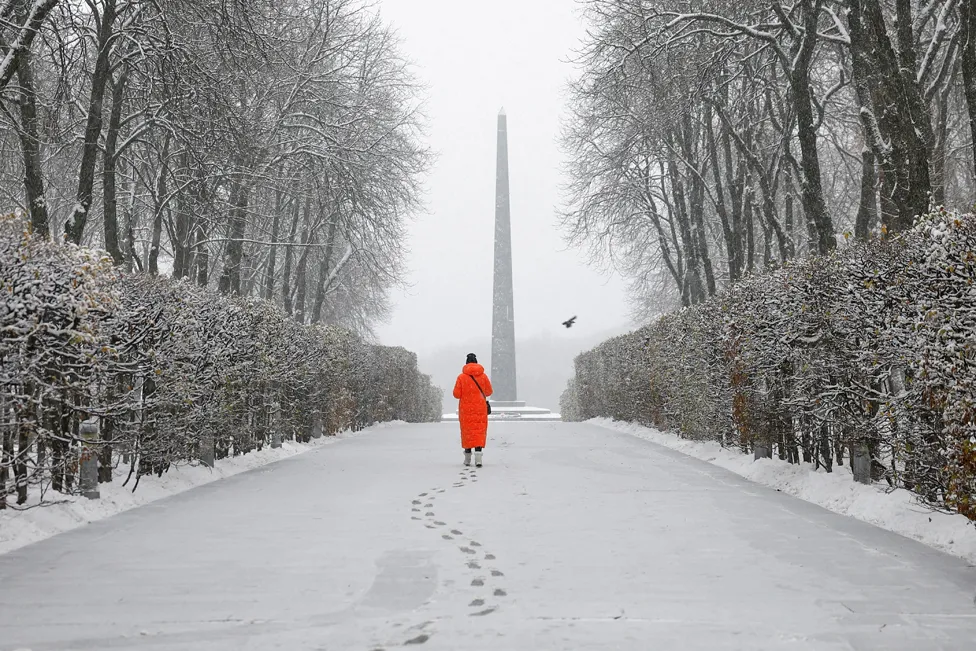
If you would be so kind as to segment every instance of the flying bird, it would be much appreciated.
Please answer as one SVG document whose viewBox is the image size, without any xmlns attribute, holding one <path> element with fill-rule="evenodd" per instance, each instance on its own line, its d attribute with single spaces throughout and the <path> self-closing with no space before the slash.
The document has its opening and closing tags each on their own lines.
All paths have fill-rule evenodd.
<svg viewBox="0 0 976 651">
<path fill-rule="evenodd" d="M 573 315 L 573 317 L 562 323 L 567 329 L 572 327 L 573 326 L 575 322 L 577 317 Z"/>
</svg>

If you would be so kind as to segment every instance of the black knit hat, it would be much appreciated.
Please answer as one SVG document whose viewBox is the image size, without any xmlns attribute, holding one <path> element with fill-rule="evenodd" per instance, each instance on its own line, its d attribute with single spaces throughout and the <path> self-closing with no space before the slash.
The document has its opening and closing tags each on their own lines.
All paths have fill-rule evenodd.
<svg viewBox="0 0 976 651">
<path fill-rule="evenodd" d="M 478 363 L 476 355 L 473 353 L 468 353 L 466 359 L 466 364 L 477 363 Z"/>
</svg>

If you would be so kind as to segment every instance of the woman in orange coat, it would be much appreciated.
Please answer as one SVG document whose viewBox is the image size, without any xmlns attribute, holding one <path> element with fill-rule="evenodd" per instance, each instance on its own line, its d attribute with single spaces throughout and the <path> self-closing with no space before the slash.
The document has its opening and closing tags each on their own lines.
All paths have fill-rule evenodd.
<svg viewBox="0 0 976 651">
<path fill-rule="evenodd" d="M 459 400 L 458 413 L 461 431 L 461 444 L 464 451 L 464 465 L 470 466 L 473 448 L 475 453 L 475 465 L 481 468 L 483 459 L 482 451 L 486 444 L 488 422 L 487 397 L 492 395 L 492 387 L 489 379 L 485 374 L 483 365 L 478 364 L 475 353 L 469 353 L 466 359 L 466 363 L 457 379 L 453 393 L 454 397 Z"/>
</svg>

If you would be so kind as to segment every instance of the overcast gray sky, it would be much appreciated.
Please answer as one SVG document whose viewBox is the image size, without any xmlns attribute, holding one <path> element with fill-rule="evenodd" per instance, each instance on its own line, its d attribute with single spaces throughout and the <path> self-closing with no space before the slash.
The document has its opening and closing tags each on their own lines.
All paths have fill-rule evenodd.
<svg viewBox="0 0 976 651">
<path fill-rule="evenodd" d="M 629 322 L 623 282 L 588 267 L 582 253 L 566 249 L 556 222 L 561 177 L 558 138 L 565 83 L 573 69 L 565 62 L 584 32 L 574 0 L 499 0 L 476 2 L 461 0 L 381 0 L 382 15 L 398 28 L 406 54 L 415 62 L 418 75 L 429 87 L 430 144 L 440 157 L 427 182 L 429 214 L 419 216 L 410 229 L 409 289 L 393 293 L 395 306 L 391 321 L 378 329 L 382 342 L 424 352 L 490 335 L 494 202 L 496 116 L 503 105 L 508 115 L 511 188 L 516 334 L 519 339 L 549 333 L 559 336 L 578 336 L 620 328 Z M 578 314 L 578 326 L 569 334 L 559 323 Z"/>
</svg>

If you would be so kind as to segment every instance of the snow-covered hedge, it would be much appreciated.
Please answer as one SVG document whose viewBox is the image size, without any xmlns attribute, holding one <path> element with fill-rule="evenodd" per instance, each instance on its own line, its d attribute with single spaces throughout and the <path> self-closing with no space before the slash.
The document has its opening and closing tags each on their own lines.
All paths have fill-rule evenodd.
<svg viewBox="0 0 976 651">
<path fill-rule="evenodd" d="M 914 229 L 898 237 L 845 247 L 831 256 L 800 259 L 774 271 L 746 278 L 712 301 L 668 315 L 635 332 L 608 341 L 576 358 L 576 376 L 563 398 L 562 413 L 576 420 L 607 417 L 673 430 L 686 438 L 717 441 L 760 456 L 776 454 L 794 463 L 807 462 L 830 469 L 851 462 L 856 479 L 909 488 L 932 506 L 960 512 L 976 520 L 976 217 L 940 211 L 920 219 Z"/>
<path fill-rule="evenodd" d="M 140 275 L 121 275 L 105 254 L 32 236 L 18 217 L 0 218 L 0 509 L 14 493 L 18 504 L 28 502 L 28 491 L 76 491 L 79 455 L 98 455 L 100 481 L 111 481 L 114 470 L 136 485 L 141 474 L 164 472 L 175 464 L 245 453 L 269 444 L 276 438 L 301 440 L 392 420 L 439 421 L 441 398 L 427 376 L 418 372 L 416 355 L 402 349 L 370 345 L 339 328 L 299 325 L 265 301 L 225 297 L 188 283 Z M 99 423 L 98 438 L 85 446 L 79 424 L 87 420 Z"/>
</svg>

